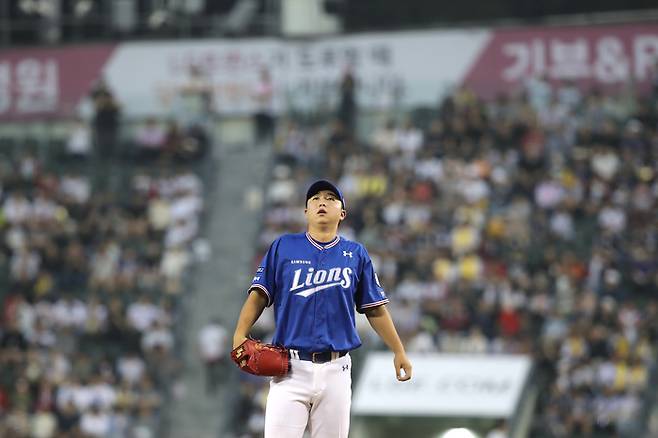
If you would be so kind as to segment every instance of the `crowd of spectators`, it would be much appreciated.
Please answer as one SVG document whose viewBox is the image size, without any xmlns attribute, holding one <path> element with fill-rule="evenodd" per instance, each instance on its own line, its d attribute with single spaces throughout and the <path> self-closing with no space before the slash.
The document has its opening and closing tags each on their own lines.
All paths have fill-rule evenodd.
<svg viewBox="0 0 658 438">
<path fill-rule="evenodd" d="M 658 342 L 658 217 L 658 108 L 654 99 L 628 88 L 615 93 L 581 89 L 574 83 L 554 83 L 535 77 L 518 94 L 485 102 L 466 88 L 460 88 L 442 102 L 427 126 L 420 126 L 413 119 L 385 121 L 365 141 L 356 138 L 339 121 L 327 128 L 283 124 L 277 142 L 277 155 L 255 265 L 274 238 L 284 233 L 304 230 L 303 190 L 316 176 L 335 180 L 346 197 L 347 216 L 338 233 L 365 244 L 391 301 L 389 308 L 409 352 L 523 353 L 534 356 L 542 386 L 532 437 L 634 436 Z M 254 437 L 262 424 L 265 386 L 249 377 L 245 377 L 242 415 L 252 412 L 244 436 Z M 256 328 L 262 334 L 272 330 L 271 314 Z"/>
<path fill-rule="evenodd" d="M 179 373 L 180 364 L 174 353 L 185 271 L 194 261 L 193 245 L 198 233 L 203 207 L 203 183 L 192 166 L 181 162 L 177 157 L 144 166 L 117 158 L 116 145 L 108 141 L 99 145 L 95 138 L 106 135 L 118 142 L 113 120 L 97 121 L 91 127 L 79 119 L 72 128 L 64 157 L 39 158 L 39 153 L 20 152 L 0 158 L 0 362 L 0 437 L 158 437 L 162 407 Z M 99 165 L 119 172 L 120 185 L 112 189 L 94 182 Z M 96 98 L 108 104 L 111 98 L 97 90 Z M 91 163 L 82 167 L 71 156 Z M 117 110 L 113 103 L 108 111 Z"/>
</svg>

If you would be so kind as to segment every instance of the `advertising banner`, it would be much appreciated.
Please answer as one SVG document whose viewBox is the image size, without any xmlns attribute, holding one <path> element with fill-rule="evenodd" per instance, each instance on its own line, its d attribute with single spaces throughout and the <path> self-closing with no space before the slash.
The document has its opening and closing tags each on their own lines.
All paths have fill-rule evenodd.
<svg viewBox="0 0 658 438">
<path fill-rule="evenodd" d="M 520 355 L 470 355 L 436 354 L 409 355 L 414 367 L 412 380 L 405 382 L 398 382 L 395 377 L 391 353 L 372 353 L 368 356 L 356 387 L 353 404 L 353 412 L 358 415 L 395 416 L 429 416 L 507 418 L 514 412 L 531 368 L 531 361 L 529 357 Z"/>
<path fill-rule="evenodd" d="M 193 79 L 190 73 L 193 67 L 203 72 L 201 79 L 206 87 L 212 89 L 212 108 L 220 114 L 249 113 L 258 108 L 255 92 L 261 71 L 267 69 L 272 78 L 274 92 L 273 111 L 279 111 L 334 108 L 338 101 L 340 80 L 346 69 L 351 69 L 358 81 L 357 99 L 360 106 L 368 108 L 386 108 L 396 103 L 437 105 L 442 88 L 463 76 L 488 37 L 488 32 L 443 31 L 384 34 L 331 38 L 313 41 L 250 40 L 240 41 L 216 41 L 132 44 L 121 45 L 106 68 L 106 75 L 121 99 L 134 101 L 126 109 L 135 113 L 144 114 L 177 109 L 177 97 Z"/>
<path fill-rule="evenodd" d="M 0 120 L 17 120 L 66 116 L 74 113 L 82 98 L 88 94 L 95 81 L 102 75 L 102 71 L 114 49 L 114 45 L 96 45 L 90 46 L 71 47 L 56 49 L 22 49 L 0 51 Z"/>
<path fill-rule="evenodd" d="M 645 91 L 652 79 L 658 75 L 658 25 L 637 25 L 581 26 L 505 29 L 495 31 L 463 79 L 464 83 L 486 98 L 490 98 L 501 92 L 516 91 L 529 77 L 543 77 L 554 83 L 573 80 L 586 90 L 594 88 L 614 91 L 632 83 Z"/>
<path fill-rule="evenodd" d="M 357 103 L 362 108 L 376 109 L 437 105 L 443 95 L 464 84 L 486 98 L 521 90 L 528 78 L 542 76 L 552 82 L 575 81 L 585 88 L 618 89 L 632 84 L 640 90 L 646 90 L 658 76 L 658 24 L 629 24 L 624 25 L 549 27 L 528 27 L 509 29 L 471 29 L 378 33 L 307 40 L 255 39 L 235 40 L 195 40 L 160 42 L 143 42 L 50 49 L 0 50 L 0 120 L 72 116 L 96 79 L 104 76 L 120 101 L 125 117 L 174 116 L 186 111 L 185 91 L 197 86 L 207 92 L 209 109 L 219 115 L 248 114 L 263 107 L 256 97 L 261 72 L 267 69 L 272 79 L 273 100 L 264 108 L 274 112 L 334 110 L 338 102 L 340 79 L 350 69 L 357 80 Z"/>
</svg>

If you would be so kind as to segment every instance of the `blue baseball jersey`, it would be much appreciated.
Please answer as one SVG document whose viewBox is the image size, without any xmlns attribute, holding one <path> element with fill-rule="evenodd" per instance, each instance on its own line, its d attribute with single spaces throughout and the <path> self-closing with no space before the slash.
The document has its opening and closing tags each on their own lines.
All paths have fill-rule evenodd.
<svg viewBox="0 0 658 438">
<path fill-rule="evenodd" d="M 380 285 L 369 256 L 363 245 L 338 236 L 329 243 L 321 244 L 312 239 L 308 233 L 282 235 L 273 242 L 258 268 L 249 290 L 258 289 L 264 292 L 268 299 L 267 307 L 273 304 L 276 326 L 273 342 L 289 348 L 308 351 L 348 351 L 359 347 L 361 342 L 355 327 L 355 309 L 361 313 L 369 308 L 384 304 L 389 301 Z"/>
</svg>

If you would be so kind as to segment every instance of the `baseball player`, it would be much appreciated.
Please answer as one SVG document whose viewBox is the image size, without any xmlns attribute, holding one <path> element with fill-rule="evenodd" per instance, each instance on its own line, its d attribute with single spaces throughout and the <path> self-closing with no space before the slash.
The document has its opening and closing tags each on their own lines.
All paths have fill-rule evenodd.
<svg viewBox="0 0 658 438">
<path fill-rule="evenodd" d="M 345 202 L 339 189 L 329 181 L 321 180 L 312 184 L 306 194 L 305 216 L 307 221 L 307 233 L 282 235 L 272 243 L 255 274 L 236 326 L 233 343 L 234 349 L 244 343 L 252 326 L 266 307 L 273 305 L 276 324 L 273 342 L 289 349 L 290 372 L 281 377 L 272 377 L 266 407 L 265 438 L 302 438 L 308 422 L 312 438 L 348 438 L 351 398 L 351 360 L 349 352 L 362 345 L 355 327 L 355 310 L 366 315 L 370 324 L 394 354 L 394 368 L 398 381 L 408 381 L 412 375 L 412 368 L 386 306 L 389 301 L 378 280 L 368 253 L 361 244 L 345 239 L 337 234 L 339 224 L 346 217 Z"/>
</svg>

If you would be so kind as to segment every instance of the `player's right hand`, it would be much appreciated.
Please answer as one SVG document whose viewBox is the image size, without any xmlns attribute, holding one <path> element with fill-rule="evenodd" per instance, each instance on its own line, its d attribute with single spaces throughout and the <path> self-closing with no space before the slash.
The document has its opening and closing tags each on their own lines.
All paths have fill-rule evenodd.
<svg viewBox="0 0 658 438">
<path fill-rule="evenodd" d="M 407 357 L 405 353 L 397 353 L 394 357 L 394 364 L 396 372 L 396 376 L 398 381 L 407 381 L 411 379 L 412 375 L 412 365 L 410 361 Z"/>
</svg>

